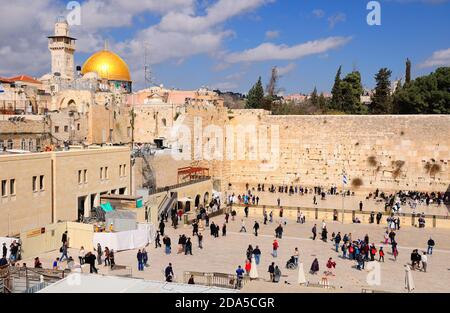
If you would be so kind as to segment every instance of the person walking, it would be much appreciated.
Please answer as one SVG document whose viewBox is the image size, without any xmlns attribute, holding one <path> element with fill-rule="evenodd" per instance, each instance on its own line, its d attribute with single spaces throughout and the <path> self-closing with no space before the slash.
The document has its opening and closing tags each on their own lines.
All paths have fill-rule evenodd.
<svg viewBox="0 0 450 313">
<path fill-rule="evenodd" d="M 69 259 L 68 255 L 67 240 L 62 246 L 60 250 L 60 251 L 62 254 L 60 258 L 60 262 L 62 262 L 65 256 L 66 260 Z"/>
<path fill-rule="evenodd" d="M 203 242 L 203 236 L 200 232 L 197 236 L 198 238 L 198 245 L 200 249 L 203 249 L 203 244 L 202 246 Z"/>
<path fill-rule="evenodd" d="M 80 264 L 80 265 L 84 265 L 85 251 L 83 246 L 81 246 L 78 256 Z"/>
<path fill-rule="evenodd" d="M 168 263 L 170 264 L 166 267 L 164 273 L 165 271 L 166 282 L 172 282 L 174 275 L 172 264 L 173 263 Z"/>
<path fill-rule="evenodd" d="M 172 254 L 171 253 L 171 239 L 166 235 L 163 239 L 163 243 L 165 246 L 165 251 L 166 255 Z"/>
<path fill-rule="evenodd" d="M 428 264 L 427 252 L 423 252 L 423 255 L 421 257 L 422 268 L 424 272 L 427 272 L 427 262 Z"/>
<path fill-rule="evenodd" d="M 98 271 L 95 265 L 96 258 L 94 254 L 90 252 L 88 252 L 85 257 L 85 262 L 90 265 L 90 273 L 98 273 Z"/>
<path fill-rule="evenodd" d="M 7 250 L 6 243 L 3 243 L 2 248 L 2 258 L 5 258 L 6 259 L 8 248 Z"/>
<path fill-rule="evenodd" d="M 258 235 L 258 231 L 260 227 L 258 222 L 256 220 L 254 226 L 254 228 L 253 226 L 255 236 L 257 237 Z"/>
<path fill-rule="evenodd" d="M 160 237 L 160 233 L 161 232 L 157 231 L 155 239 L 155 248 L 161 247 Z"/>
<path fill-rule="evenodd" d="M 245 217 L 248 218 L 249 211 L 249 207 L 247 205 L 244 209 Z"/>
<path fill-rule="evenodd" d="M 114 269 L 115 265 L 115 260 L 114 251 L 112 248 L 109 252 L 109 256 L 110 266 L 111 269 Z"/>
<path fill-rule="evenodd" d="M 268 272 L 270 276 L 270 281 L 273 282 L 274 282 L 274 276 L 275 268 L 275 264 L 273 261 L 270 266 L 269 264 Z"/>
<path fill-rule="evenodd" d="M 247 276 L 249 276 L 251 269 L 251 261 L 248 259 L 246 259 L 245 264 L 245 269 Z"/>
<path fill-rule="evenodd" d="M 393 244 L 393 252 L 394 260 L 396 261 L 397 259 L 398 253 L 399 255 L 396 243 L 394 246 Z"/>
<path fill-rule="evenodd" d="M 104 252 L 105 259 L 104 260 L 104 264 L 105 268 L 106 266 L 110 266 L 111 265 L 110 260 L 110 252 L 108 247 L 105 247 Z"/>
<path fill-rule="evenodd" d="M 98 265 L 102 265 L 102 259 L 103 251 L 100 243 L 97 244 L 97 249 L 93 249 L 97 252 L 97 263 Z"/>
<path fill-rule="evenodd" d="M 245 223 L 243 219 L 241 221 L 241 227 L 240 232 L 246 232 Z"/>
<path fill-rule="evenodd" d="M 146 267 L 148 267 L 148 253 L 145 248 L 145 246 L 142 250 L 143 264 Z"/>
<path fill-rule="evenodd" d="M 275 239 L 272 245 L 273 250 L 272 255 L 275 259 L 277 256 L 277 251 L 279 247 L 278 241 Z"/>
<path fill-rule="evenodd" d="M 334 239 L 335 243 L 335 250 L 337 253 L 339 249 L 339 245 L 342 239 L 340 232 L 338 232 L 338 233 L 335 237 Z"/>
<path fill-rule="evenodd" d="M 187 238 L 187 240 L 185 246 L 185 255 L 193 255 L 192 252 L 192 245 L 191 238 Z"/>
<path fill-rule="evenodd" d="M 315 223 L 312 229 L 312 232 L 313 238 L 311 239 L 316 240 L 317 234 L 317 226 Z"/>
<path fill-rule="evenodd" d="M 253 251 L 253 254 L 255 258 L 256 265 L 259 265 L 260 263 L 261 252 L 258 246 L 257 245 Z"/>
<path fill-rule="evenodd" d="M 384 254 L 385 256 L 384 252 L 383 247 L 380 247 L 379 250 L 379 260 L 377 261 L 381 262 L 381 259 L 383 263 L 384 261 Z"/>
<path fill-rule="evenodd" d="M 137 255 L 138 267 L 138 271 L 144 271 L 143 258 L 141 250 L 139 248 Z"/>
<path fill-rule="evenodd" d="M 433 249 L 435 245 L 435 241 L 431 238 L 433 237 L 430 237 L 427 243 L 428 247 L 427 250 L 427 254 L 432 255 Z"/>
<path fill-rule="evenodd" d="M 65 245 L 68 241 L 68 232 L 66 231 L 62 234 L 62 238 L 61 242 L 62 240 L 62 245 Z"/>
<path fill-rule="evenodd" d="M 242 287 L 242 281 L 244 276 L 244 272 L 245 272 L 240 265 L 239 265 L 236 271 L 236 276 L 237 280 L 236 284 L 236 288 L 239 289 Z"/>
<path fill-rule="evenodd" d="M 317 258 L 316 257 L 313 261 L 313 262 L 310 269 L 310 273 L 314 275 L 318 272 L 319 272 L 319 263 Z"/>
</svg>

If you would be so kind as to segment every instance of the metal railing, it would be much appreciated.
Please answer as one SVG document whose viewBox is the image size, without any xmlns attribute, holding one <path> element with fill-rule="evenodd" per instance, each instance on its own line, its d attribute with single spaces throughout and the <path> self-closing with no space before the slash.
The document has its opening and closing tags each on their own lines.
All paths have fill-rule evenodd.
<svg viewBox="0 0 450 313">
<path fill-rule="evenodd" d="M 3 286 L 3 289 L 0 289 L 3 293 L 30 292 L 34 290 L 35 286 L 43 283 L 50 284 L 58 281 L 62 279 L 66 276 L 66 271 L 53 270 L 49 269 L 41 269 L 10 266 L 0 269 L 0 280 Z"/>
<path fill-rule="evenodd" d="M 207 286 L 219 287 L 223 288 L 234 289 L 240 289 L 246 284 L 250 281 L 250 277 L 244 276 L 241 280 L 239 285 L 237 278 L 237 275 L 221 273 L 212 273 L 198 272 L 194 272 L 188 271 L 190 272 L 184 272 L 183 279 L 184 283 L 188 283 L 191 276 L 193 276 L 195 284 Z"/>
<path fill-rule="evenodd" d="M 340 209 L 323 208 L 301 207 L 302 206 L 295 207 L 285 206 L 281 206 L 285 213 L 300 210 L 303 212 L 311 212 L 315 213 L 315 218 L 317 221 L 319 212 L 326 213 L 338 213 L 338 220 L 340 220 L 342 213 L 346 214 L 350 214 L 354 217 L 358 215 L 370 216 L 371 212 L 369 211 L 361 211 L 345 209 L 344 210 Z M 280 207 L 273 205 L 257 205 L 249 204 L 235 203 L 231 206 L 234 207 L 245 208 L 243 207 L 256 208 L 261 209 L 261 215 L 264 209 L 269 210 L 279 210 Z M 404 213 L 397 213 L 394 215 L 411 219 L 410 226 L 416 226 L 418 219 L 422 214 Z M 450 220 L 450 216 L 440 215 L 424 214 L 425 218 L 432 218 L 432 228 L 436 228 L 436 220 Z M 384 212 L 380 211 L 384 217 L 391 215 L 390 211 Z M 379 211 L 374 211 L 375 215 Z M 286 218 L 288 215 L 286 213 Z"/>
</svg>

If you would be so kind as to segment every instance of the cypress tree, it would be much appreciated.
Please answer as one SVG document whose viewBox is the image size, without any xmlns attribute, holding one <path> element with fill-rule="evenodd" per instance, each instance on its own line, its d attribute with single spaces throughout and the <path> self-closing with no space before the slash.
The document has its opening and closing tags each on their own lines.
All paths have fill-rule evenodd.
<svg viewBox="0 0 450 313">
<path fill-rule="evenodd" d="M 264 98 L 264 91 L 261 79 L 261 77 L 260 76 L 257 82 L 250 90 L 248 94 L 246 106 L 247 109 L 255 109 L 260 108 L 263 106 Z"/>
</svg>

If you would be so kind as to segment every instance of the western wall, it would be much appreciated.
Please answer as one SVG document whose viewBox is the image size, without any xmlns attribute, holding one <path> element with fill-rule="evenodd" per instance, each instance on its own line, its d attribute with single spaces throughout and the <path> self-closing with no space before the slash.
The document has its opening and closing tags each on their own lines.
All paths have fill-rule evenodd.
<svg viewBox="0 0 450 313">
<path fill-rule="evenodd" d="M 450 115 L 415 115 L 353 116 L 349 115 L 305 116 L 273 116 L 263 110 L 228 110 L 228 118 L 224 126 L 234 126 L 234 160 L 228 160 L 224 151 L 224 161 L 204 161 L 203 165 L 210 167 L 212 175 L 222 181 L 222 189 L 228 184 L 278 184 L 327 187 L 334 185 L 341 189 L 343 168 L 346 171 L 350 190 L 364 192 L 378 189 L 387 191 L 400 190 L 447 191 L 450 183 Z M 244 135 L 238 125 L 248 127 L 254 125 L 259 132 L 266 127 L 268 133 L 267 143 L 260 139 L 253 147 L 249 135 L 245 141 L 245 149 L 239 151 L 237 138 Z M 279 133 L 279 160 L 272 155 L 268 158 L 258 153 L 272 148 L 278 150 L 276 144 L 272 145 L 271 132 L 277 128 Z M 224 146 L 231 140 L 224 130 Z M 216 123 L 223 126 L 223 117 Z"/>
</svg>

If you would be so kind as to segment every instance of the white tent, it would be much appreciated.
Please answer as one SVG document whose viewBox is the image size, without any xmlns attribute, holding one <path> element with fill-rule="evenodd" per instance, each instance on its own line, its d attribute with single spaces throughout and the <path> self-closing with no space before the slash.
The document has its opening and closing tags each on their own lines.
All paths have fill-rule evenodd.
<svg viewBox="0 0 450 313">
<path fill-rule="evenodd" d="M 298 265 L 298 270 L 299 268 L 298 275 L 298 284 L 302 285 L 306 284 L 306 280 L 304 271 L 304 267 L 302 262 L 301 261 Z"/>
<path fill-rule="evenodd" d="M 256 257 L 252 256 L 251 265 L 251 267 L 249 275 L 251 279 L 256 279 L 260 276 L 258 276 L 258 272 L 255 258 Z"/>
<path fill-rule="evenodd" d="M 409 265 L 405 265 L 405 288 L 410 292 L 415 289 L 415 286 L 411 271 L 411 269 Z"/>
</svg>

